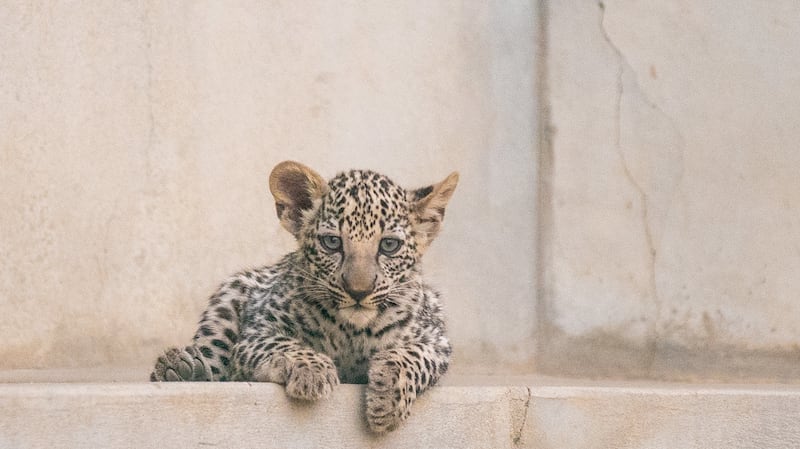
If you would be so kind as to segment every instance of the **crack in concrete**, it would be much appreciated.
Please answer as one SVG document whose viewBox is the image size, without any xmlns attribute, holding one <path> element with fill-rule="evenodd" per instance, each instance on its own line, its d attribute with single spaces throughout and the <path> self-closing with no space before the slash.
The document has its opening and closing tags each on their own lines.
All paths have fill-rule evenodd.
<svg viewBox="0 0 800 449">
<path fill-rule="evenodd" d="M 605 41 L 617 57 L 618 67 L 616 78 L 615 131 L 615 146 L 620 160 L 624 175 L 636 191 L 639 197 L 644 236 L 649 258 L 649 290 L 655 306 L 655 315 L 647 344 L 647 348 L 644 362 L 646 371 L 649 375 L 652 371 L 660 337 L 658 326 L 663 305 L 659 295 L 656 279 L 657 250 L 653 236 L 650 213 L 650 203 L 648 195 L 641 183 L 636 179 L 631 170 L 621 143 L 622 100 L 625 93 L 623 77 L 627 69 L 633 73 L 634 80 L 638 80 L 638 76 L 621 50 L 611 39 L 605 25 L 605 5 L 602 1 L 598 3 L 600 10 L 600 30 Z M 681 137 L 673 121 L 654 103 L 643 94 L 638 97 L 646 104 L 659 112 L 661 116 L 667 119 L 680 138 Z"/>
<path fill-rule="evenodd" d="M 684 139 L 679 128 L 673 119 L 656 103 L 645 95 L 638 80 L 639 80 L 638 72 L 636 72 L 622 51 L 612 40 L 607 31 L 605 24 L 605 15 L 606 9 L 605 2 L 601 1 L 597 3 L 601 11 L 600 28 L 604 40 L 616 55 L 620 64 L 620 71 L 622 72 L 626 69 L 632 73 L 636 84 L 642 94 L 639 97 L 647 106 L 657 111 L 663 118 L 669 122 L 672 129 L 680 138 L 683 142 Z M 618 83 L 621 82 L 621 73 L 619 73 Z"/>
<path fill-rule="evenodd" d="M 529 410 L 532 397 L 532 392 L 530 387 L 526 387 L 526 391 L 527 395 L 524 404 L 522 408 L 522 416 L 521 423 L 517 429 L 514 429 L 512 439 L 514 446 L 519 447 L 524 443 L 523 441 L 524 431 L 527 424 L 527 418 Z"/>
</svg>

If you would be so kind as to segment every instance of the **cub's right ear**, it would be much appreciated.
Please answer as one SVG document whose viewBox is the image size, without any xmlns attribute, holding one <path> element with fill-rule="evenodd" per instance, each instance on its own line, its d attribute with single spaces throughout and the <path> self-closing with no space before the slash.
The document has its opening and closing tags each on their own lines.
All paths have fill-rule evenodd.
<svg viewBox="0 0 800 449">
<path fill-rule="evenodd" d="M 314 171 L 302 164 L 292 161 L 285 161 L 278 164 L 272 171 L 269 178 L 269 184 L 270 190 L 275 200 L 277 215 L 283 227 L 297 238 L 302 225 L 303 213 L 313 207 L 314 201 L 321 198 L 327 191 L 327 185 L 324 179 Z"/>
</svg>

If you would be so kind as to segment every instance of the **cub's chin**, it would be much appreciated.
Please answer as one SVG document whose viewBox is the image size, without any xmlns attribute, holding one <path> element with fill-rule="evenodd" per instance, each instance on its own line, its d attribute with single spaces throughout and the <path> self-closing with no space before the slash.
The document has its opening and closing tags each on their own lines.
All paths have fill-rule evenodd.
<svg viewBox="0 0 800 449">
<path fill-rule="evenodd" d="M 375 309 L 371 309 L 355 306 L 357 307 L 350 307 L 339 310 L 339 316 L 345 321 L 351 324 L 358 329 L 366 328 L 377 316 L 379 312 Z"/>
</svg>

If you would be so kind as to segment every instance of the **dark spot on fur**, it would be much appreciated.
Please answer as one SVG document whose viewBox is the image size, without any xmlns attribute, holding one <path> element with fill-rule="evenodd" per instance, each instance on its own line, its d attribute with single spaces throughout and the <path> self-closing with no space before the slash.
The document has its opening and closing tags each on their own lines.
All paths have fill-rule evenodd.
<svg viewBox="0 0 800 449">
<path fill-rule="evenodd" d="M 237 336 L 236 332 L 229 328 L 225 328 L 224 335 L 229 339 L 231 343 L 235 344 L 236 343 L 238 339 L 238 334 Z"/>
<path fill-rule="evenodd" d="M 227 351 L 228 349 L 229 351 L 229 345 L 223 341 L 218 339 L 214 339 L 211 341 L 212 345 L 213 345 Z"/>
<path fill-rule="evenodd" d="M 222 319 L 228 321 L 230 321 L 234 318 L 230 309 L 226 307 L 218 307 L 216 310 L 217 315 Z"/>
</svg>

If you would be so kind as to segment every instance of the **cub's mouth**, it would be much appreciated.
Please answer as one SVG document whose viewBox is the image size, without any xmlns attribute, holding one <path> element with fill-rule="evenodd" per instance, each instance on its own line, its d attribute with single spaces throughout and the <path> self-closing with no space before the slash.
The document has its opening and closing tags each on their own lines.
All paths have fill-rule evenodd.
<svg viewBox="0 0 800 449">
<path fill-rule="evenodd" d="M 361 304 L 355 304 L 351 306 L 339 309 L 338 314 L 341 318 L 355 326 L 357 328 L 363 328 L 368 326 L 378 315 L 378 310 L 373 307 L 367 307 Z"/>
</svg>

